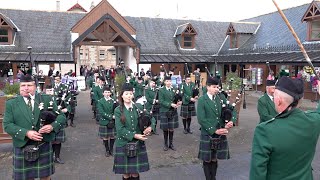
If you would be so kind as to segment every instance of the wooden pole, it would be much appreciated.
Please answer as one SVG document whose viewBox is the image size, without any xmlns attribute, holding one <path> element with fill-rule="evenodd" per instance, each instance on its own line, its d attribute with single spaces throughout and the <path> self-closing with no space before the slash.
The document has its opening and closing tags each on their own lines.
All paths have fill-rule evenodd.
<svg viewBox="0 0 320 180">
<path fill-rule="evenodd" d="M 288 20 L 283 12 L 279 7 L 275 1 L 276 0 L 272 0 L 278 11 L 281 16 L 285 22 L 295 39 L 298 44 L 298 45 L 306 60 L 311 67 L 313 71 L 317 78 L 318 80 L 319 78 L 319 77 L 315 70 L 315 69 L 306 51 L 299 38 L 290 24 Z"/>
</svg>

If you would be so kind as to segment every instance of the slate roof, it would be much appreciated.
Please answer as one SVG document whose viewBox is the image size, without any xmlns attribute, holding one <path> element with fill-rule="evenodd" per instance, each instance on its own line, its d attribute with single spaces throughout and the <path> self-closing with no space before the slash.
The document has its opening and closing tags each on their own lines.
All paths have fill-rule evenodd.
<svg viewBox="0 0 320 180">
<path fill-rule="evenodd" d="M 175 37 L 182 34 L 189 24 L 190 23 L 186 23 L 186 24 L 179 25 L 176 29 L 176 31 L 174 35 L 174 37 Z"/>
<path fill-rule="evenodd" d="M 230 22 L 201 21 L 191 20 L 163 19 L 163 18 L 134 17 L 125 17 L 128 22 L 135 28 L 137 33 L 136 37 L 137 41 L 141 44 L 141 54 L 193 54 L 212 55 L 217 53 L 225 38 L 225 33 Z M 177 41 L 174 35 L 178 26 L 189 22 L 198 33 L 195 38 L 195 50 L 188 50 L 180 49 L 178 45 L 177 46 Z"/>
<path fill-rule="evenodd" d="M 275 12 L 244 20 L 242 21 L 256 22 L 260 22 L 261 24 L 256 34 L 251 37 L 247 42 L 236 50 L 232 50 L 232 54 L 236 54 L 240 51 L 242 54 L 246 51 L 252 51 L 253 49 L 264 48 L 267 52 L 271 50 L 266 47 L 279 47 L 295 45 L 296 41 L 278 12 Z M 306 42 L 307 34 L 306 30 L 307 26 L 306 23 L 301 22 L 301 18 L 309 6 L 309 4 L 305 4 L 300 6 L 284 10 L 283 11 L 291 25 L 302 42 Z M 228 49 L 229 49 L 229 38 L 224 45 L 219 55 L 221 54 L 230 53 Z"/>
<path fill-rule="evenodd" d="M 81 13 L 67 12 L 54 12 L 42 11 L 18 10 L 0 9 L 0 13 L 1 13 L 10 18 L 17 26 L 21 31 L 17 33 L 16 40 L 15 38 L 14 46 L 0 46 L 0 52 L 27 52 L 27 46 L 32 46 L 32 52 L 60 52 L 71 52 L 71 39 L 70 30 L 73 25 L 82 18 L 85 14 Z"/>
<path fill-rule="evenodd" d="M 254 34 L 255 34 L 258 29 L 260 25 L 260 22 L 233 22 L 229 23 L 231 24 L 237 33 Z"/>
</svg>

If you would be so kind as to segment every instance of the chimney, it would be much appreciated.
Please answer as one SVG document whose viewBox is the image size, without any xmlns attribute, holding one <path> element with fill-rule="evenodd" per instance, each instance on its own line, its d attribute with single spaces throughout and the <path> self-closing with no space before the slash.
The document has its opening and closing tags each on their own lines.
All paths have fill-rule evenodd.
<svg viewBox="0 0 320 180">
<path fill-rule="evenodd" d="M 56 11 L 60 11 L 60 0 L 57 0 L 56 3 Z"/>
</svg>

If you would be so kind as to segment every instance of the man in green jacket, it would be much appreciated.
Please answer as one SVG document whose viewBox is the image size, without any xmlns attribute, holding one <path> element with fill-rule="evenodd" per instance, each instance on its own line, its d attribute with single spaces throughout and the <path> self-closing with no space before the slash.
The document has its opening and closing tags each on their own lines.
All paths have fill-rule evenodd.
<svg viewBox="0 0 320 180">
<path fill-rule="evenodd" d="M 266 85 L 266 92 L 263 96 L 259 98 L 257 108 L 260 118 L 260 123 L 270 120 L 278 114 L 275 108 L 273 100 L 273 97 L 275 89 L 275 80 L 267 80 Z"/>
<path fill-rule="evenodd" d="M 224 95 L 219 94 L 219 79 L 215 77 L 209 77 L 207 81 L 207 93 L 200 97 L 198 101 L 197 108 L 197 118 L 201 128 L 201 132 L 199 149 L 198 158 L 203 161 L 203 169 L 205 174 L 206 180 L 215 180 L 218 164 L 218 159 L 228 159 L 230 158 L 227 138 L 228 130 L 233 127 L 233 126 L 236 121 L 236 111 L 233 109 L 231 112 L 231 120 L 226 123 L 226 119 L 221 119 L 222 109 L 223 105 L 226 105 L 226 99 Z M 213 146 L 214 143 L 217 146 Z"/>
<path fill-rule="evenodd" d="M 98 84 L 98 85 L 93 88 L 93 97 L 94 111 L 96 115 L 95 117 L 97 125 L 100 119 L 100 115 L 99 112 L 97 108 L 98 101 L 102 98 L 104 97 L 103 94 L 103 87 L 105 83 L 105 78 L 103 76 L 99 76 L 98 81 L 97 80 Z"/>
<path fill-rule="evenodd" d="M 58 111 L 56 103 L 52 102 L 50 96 L 44 95 L 36 94 L 36 87 L 34 79 L 29 75 L 23 75 L 20 80 L 20 96 L 9 100 L 6 103 L 3 126 L 4 124 L 4 130 L 13 138 L 13 179 L 28 179 L 41 178 L 41 180 L 49 180 L 54 171 L 53 155 L 52 151 L 51 142 L 53 140 L 55 132 L 59 131 L 61 127 L 65 124 L 66 118 L 64 114 Z M 59 113 L 55 119 L 51 117 L 52 123 L 44 125 L 42 120 L 46 120 L 42 115 L 43 110 L 47 110 L 51 106 L 53 111 Z M 34 146 L 38 147 L 39 157 L 34 159 L 26 157 L 25 154 L 30 155 L 27 150 L 28 148 Z"/>
<path fill-rule="evenodd" d="M 300 99 L 304 96 L 303 81 L 300 79 L 292 79 L 283 75 L 278 81 L 275 86 L 274 99 L 275 109 L 279 114 L 275 117 L 258 125 L 255 130 L 252 146 L 252 153 L 250 173 L 250 180 L 312 180 L 313 178 L 311 164 L 313 160 L 320 131 L 320 110 L 318 105 L 317 110 L 304 112 L 297 107 Z"/>
</svg>

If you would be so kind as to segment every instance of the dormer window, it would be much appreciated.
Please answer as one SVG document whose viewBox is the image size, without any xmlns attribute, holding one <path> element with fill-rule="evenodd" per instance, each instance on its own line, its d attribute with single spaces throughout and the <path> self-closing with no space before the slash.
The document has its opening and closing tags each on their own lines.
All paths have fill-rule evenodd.
<svg viewBox="0 0 320 180">
<path fill-rule="evenodd" d="M 16 31 L 20 31 L 19 30 L 13 22 L 8 18 L 2 14 L 0 12 L 0 45 L 9 45 L 13 44 L 13 38 L 15 34 Z"/>
<path fill-rule="evenodd" d="M 320 7 L 320 2 L 318 1 L 313 1 L 309 6 L 302 19 L 302 22 L 305 21 L 307 22 L 307 40 L 310 41 L 320 41 L 320 10 L 319 5 Z"/>
<path fill-rule="evenodd" d="M 176 37 L 178 42 L 180 46 L 180 48 L 185 49 L 194 49 L 195 47 L 195 37 L 197 34 L 197 33 L 190 23 L 186 23 L 188 24 L 184 24 L 177 27 L 176 32 L 174 36 L 175 37 Z"/>
</svg>

